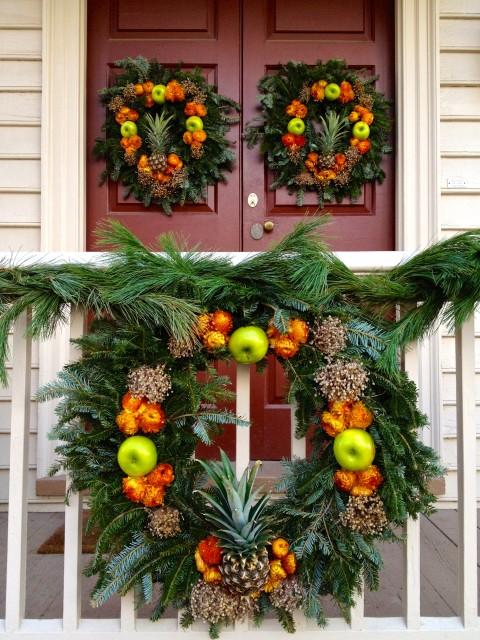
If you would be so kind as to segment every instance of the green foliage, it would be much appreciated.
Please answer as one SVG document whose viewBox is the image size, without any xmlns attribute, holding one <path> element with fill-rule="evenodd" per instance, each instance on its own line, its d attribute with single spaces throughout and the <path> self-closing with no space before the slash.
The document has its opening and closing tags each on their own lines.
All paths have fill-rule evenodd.
<svg viewBox="0 0 480 640">
<path fill-rule="evenodd" d="M 246 126 L 245 138 L 249 147 L 259 146 L 275 176 L 272 188 L 287 187 L 289 193 L 295 193 L 297 205 L 302 206 L 305 191 L 316 191 L 320 209 L 327 202 L 335 201 L 340 202 L 345 198 L 356 199 L 361 195 L 364 183 L 372 181 L 382 182 L 385 176 L 380 164 L 383 154 L 391 151 L 390 132 L 391 127 L 390 106 L 385 97 L 374 88 L 375 78 L 369 77 L 365 71 L 350 69 L 342 59 L 331 59 L 324 63 L 318 60 L 314 66 L 292 61 L 280 66 L 275 74 L 267 74 L 259 81 L 261 115 Z M 337 152 L 347 153 L 351 133 L 348 117 L 354 106 L 367 104 L 374 117 L 370 132 L 371 149 L 352 165 L 348 178 L 321 180 L 314 179 L 314 173 L 309 173 L 303 167 L 309 153 L 321 153 L 327 166 L 319 166 L 318 170 L 335 168 L 328 156 Z M 299 161 L 290 157 L 288 148 L 282 143 L 282 135 L 287 133 L 287 126 L 291 116 L 286 113 L 286 108 L 294 100 L 299 100 L 309 109 L 304 119 L 306 144 L 299 149 Z M 344 81 L 350 82 L 355 91 L 355 100 L 350 102 L 322 100 L 317 101 L 310 94 L 311 85 L 321 80 L 340 84 Z"/>
<path fill-rule="evenodd" d="M 368 588 L 377 589 L 381 561 L 376 542 L 396 540 L 393 529 L 412 517 L 432 511 L 434 500 L 428 482 L 443 472 L 433 451 L 418 440 L 418 432 L 426 425 L 426 417 L 417 410 L 417 388 L 399 368 L 399 352 L 412 340 L 422 338 L 438 323 L 460 324 L 472 313 L 480 296 L 480 239 L 478 230 L 455 236 L 429 248 L 384 274 L 356 275 L 326 249 L 317 233 L 318 220 L 300 225 L 270 251 L 252 256 L 233 267 L 227 258 L 184 252 L 168 235 L 161 239 L 162 254 L 153 254 L 117 222 L 102 230 L 101 241 L 115 250 L 101 266 L 64 264 L 0 269 L 0 363 L 5 378 L 6 341 L 13 321 L 26 307 L 33 307 L 28 331 L 36 338 L 51 335 L 63 320 L 68 305 L 78 306 L 94 318 L 88 333 L 75 342 L 81 356 L 38 392 L 38 400 L 58 400 L 52 438 L 59 441 L 55 469 L 68 471 L 71 491 L 89 490 L 90 528 L 100 530 L 96 552 L 85 572 L 98 578 L 91 599 L 99 606 L 113 594 L 135 589 L 140 601 L 153 601 L 153 619 L 160 617 L 169 606 L 187 607 L 191 589 L 199 577 L 193 557 L 197 543 L 211 532 L 221 537 L 219 518 L 231 512 L 236 493 L 246 511 L 234 512 L 231 529 L 247 538 L 254 522 L 262 529 L 261 510 L 270 530 L 290 540 L 299 560 L 299 577 L 305 590 L 303 611 L 322 625 L 325 621 L 319 596 L 331 594 L 346 617 L 363 578 Z M 327 364 L 324 355 L 307 342 L 293 359 L 281 361 L 289 381 L 288 400 L 296 402 L 297 436 L 311 434 L 313 450 L 309 459 L 286 461 L 281 486 L 286 495 L 272 505 L 262 498 L 255 504 L 252 469 L 238 484 L 224 457 L 220 466 L 191 459 L 199 442 L 210 444 L 222 429 L 249 424 L 232 413 L 230 380 L 216 372 L 214 360 L 229 357 L 228 350 L 212 354 L 201 348 L 196 330 L 197 314 L 221 308 L 232 312 L 235 328 L 249 322 L 266 328 L 271 321 L 284 333 L 291 318 L 301 317 L 312 326 L 319 317 L 331 314 L 340 318 L 347 328 L 348 343 L 343 356 L 360 360 L 369 373 L 369 385 L 362 398 L 375 417 L 370 431 L 377 448 L 376 462 L 385 480 L 379 491 L 391 527 L 376 536 L 362 536 L 341 525 L 339 517 L 346 507 L 347 496 L 336 489 L 332 477 L 337 468 L 331 440 L 320 427 L 320 416 L 327 403 L 314 383 L 314 373 Z M 157 538 L 149 531 L 147 510 L 130 501 L 122 494 L 122 477 L 115 456 L 124 437 L 115 424 L 131 368 L 165 363 L 172 381 L 172 392 L 163 403 L 168 420 L 164 429 L 152 435 L 160 461 L 173 465 L 176 479 L 167 490 L 165 501 L 181 513 L 181 532 L 170 538 Z M 175 359 L 167 347 L 171 336 L 192 346 L 193 356 Z M 271 605 L 265 593 L 259 600 L 259 621 Z M 291 631 L 293 619 L 282 610 L 279 621 Z M 403 311 L 398 322 L 392 312 L 397 304 Z M 206 486 L 205 471 L 216 486 Z"/>
<path fill-rule="evenodd" d="M 149 60 L 139 56 L 134 59 L 129 57 L 114 63 L 121 71 L 114 79 L 114 85 L 99 90 L 100 101 L 107 108 L 112 98 L 121 97 L 126 86 L 147 81 L 166 85 L 171 81 L 192 81 L 205 97 L 205 105 L 208 112 L 204 119 L 204 129 L 208 136 L 203 145 L 204 154 L 199 158 L 193 158 L 190 147 L 183 142 L 182 136 L 186 129 L 184 109 L 186 102 L 193 99 L 187 95 L 185 100 L 178 102 L 167 101 L 163 104 L 155 104 L 151 107 L 145 106 L 143 95 L 125 101 L 127 106 L 139 112 L 138 132 L 143 141 L 136 158 L 158 148 L 167 153 L 176 153 L 183 160 L 187 177 L 179 188 L 161 197 L 151 191 L 151 187 L 139 181 L 136 164 L 127 163 L 121 143 L 120 127 L 115 119 L 115 112 L 107 109 L 103 127 L 104 137 L 97 138 L 93 152 L 96 158 L 105 160 L 107 166 L 100 176 L 102 182 L 109 178 L 126 186 L 126 196 L 131 195 L 147 207 L 160 205 L 165 214 L 172 215 L 172 205 L 183 204 L 186 200 L 198 202 L 205 198 L 208 185 L 225 181 L 225 172 L 231 170 L 235 156 L 226 135 L 232 124 L 237 120 L 236 115 L 240 108 L 236 102 L 217 93 L 215 87 L 206 83 L 201 68 L 196 68 L 191 71 L 183 71 L 180 66 L 169 68 L 162 66 L 155 59 Z M 169 121 L 169 133 L 168 148 L 163 148 L 167 142 L 161 129 L 152 131 L 158 116 L 166 118 L 164 124 Z"/>
</svg>

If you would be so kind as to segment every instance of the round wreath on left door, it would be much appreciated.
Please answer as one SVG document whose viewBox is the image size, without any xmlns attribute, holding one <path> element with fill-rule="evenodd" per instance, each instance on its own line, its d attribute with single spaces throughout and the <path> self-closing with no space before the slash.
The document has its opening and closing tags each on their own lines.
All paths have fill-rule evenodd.
<svg viewBox="0 0 480 640">
<path fill-rule="evenodd" d="M 127 186 L 125 199 L 131 195 L 148 207 L 152 204 L 160 205 L 168 216 L 172 213 L 172 205 L 183 204 L 187 201 L 197 202 L 205 198 L 207 186 L 225 180 L 225 171 L 230 170 L 235 156 L 226 135 L 240 108 L 235 101 L 217 93 L 214 87 L 206 82 L 199 67 L 189 72 L 182 70 L 180 66 L 173 68 L 164 67 L 154 59 L 148 60 L 140 56 L 136 58 L 126 58 L 115 63 L 123 72 L 115 78 L 113 85 L 99 91 L 101 101 L 108 109 L 103 129 L 105 137 L 96 139 L 94 150 L 95 157 L 106 159 L 106 166 L 101 177 L 103 182 L 108 178 Z"/>
</svg>

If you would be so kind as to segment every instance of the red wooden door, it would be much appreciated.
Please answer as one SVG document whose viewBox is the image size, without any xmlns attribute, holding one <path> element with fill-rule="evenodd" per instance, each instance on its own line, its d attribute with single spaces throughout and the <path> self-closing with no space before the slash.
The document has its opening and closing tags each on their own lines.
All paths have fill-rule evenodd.
<svg viewBox="0 0 480 640">
<path fill-rule="evenodd" d="M 241 102 L 243 125 L 257 115 L 257 84 L 260 77 L 290 59 L 314 63 L 317 59 L 345 58 L 350 66 L 369 69 L 380 76 L 377 87 L 394 99 L 394 0 L 344 0 L 340 4 L 329 0 L 189 0 L 89 0 L 88 69 L 88 148 L 92 148 L 104 117 L 95 92 L 108 83 L 114 61 L 128 55 L 154 57 L 164 64 L 174 64 L 181 60 L 186 66 L 200 65 L 205 69 L 210 82 L 217 84 L 219 91 Z M 237 161 L 233 174 L 228 175 L 228 182 L 210 189 L 206 204 L 179 207 L 169 219 L 158 210 L 146 210 L 136 201 L 123 201 L 122 188 L 115 184 L 97 186 L 102 164 L 89 160 L 87 171 L 88 187 L 88 248 L 93 249 L 92 232 L 99 219 L 115 216 L 149 244 L 161 232 L 176 231 L 188 237 L 191 245 L 199 243 L 203 250 L 261 250 L 284 235 L 306 214 L 314 215 L 317 209 L 315 197 L 306 198 L 306 205 L 300 209 L 284 190 L 270 191 L 271 178 L 258 151 L 240 144 L 240 127 L 234 127 L 228 136 L 236 142 Z M 334 218 L 329 233 L 331 247 L 338 250 L 386 250 L 394 248 L 394 159 L 392 155 L 383 162 L 387 177 L 383 185 L 367 185 L 359 202 L 328 206 Z M 280 366 L 272 358 L 265 374 L 253 374 L 251 457 L 274 460 L 290 454 L 290 410 L 284 402 L 285 379 Z M 251 235 L 252 224 L 274 221 L 274 230 L 255 241 Z M 233 436 L 225 435 L 221 443 L 232 455 L 234 451 Z M 256 208 L 249 207 L 247 201 L 249 193 L 256 193 L 259 199 Z"/>
<path fill-rule="evenodd" d="M 164 65 L 176 65 L 180 60 L 186 68 L 198 65 L 204 69 L 207 80 L 218 87 L 218 91 L 240 102 L 241 75 L 240 42 L 240 16 L 239 3 L 207 0 L 88 0 L 88 62 L 87 146 L 89 151 L 93 148 L 95 139 L 99 134 L 105 115 L 97 96 L 98 89 L 108 85 L 113 69 L 113 62 L 124 57 L 142 55 L 149 58 L 156 58 Z M 184 236 L 191 247 L 200 243 L 203 250 L 241 250 L 240 175 L 238 161 L 232 174 L 228 174 L 228 183 L 210 187 L 206 203 L 177 206 L 173 216 L 168 217 L 163 214 L 160 207 L 144 208 L 142 204 L 132 199 L 124 200 L 122 186 L 116 183 L 100 186 L 99 179 L 103 164 L 89 159 L 87 170 L 87 245 L 90 250 L 94 248 L 93 232 L 98 222 L 106 217 L 115 217 L 130 228 L 145 242 L 151 244 L 158 235 L 165 232 L 175 232 Z M 239 148 L 240 128 L 238 124 L 230 130 L 229 137 Z"/>
<path fill-rule="evenodd" d="M 256 95 L 258 79 L 270 71 L 274 72 L 278 65 L 294 59 L 313 64 L 319 59 L 344 58 L 349 66 L 369 69 L 373 75 L 379 75 L 377 88 L 393 99 L 394 91 L 394 2 L 387 0 L 344 0 L 337 2 L 325 0 L 244 0 L 243 37 L 243 109 L 245 122 L 251 120 L 258 114 Z M 243 250 L 262 250 L 274 240 L 281 238 L 306 214 L 314 215 L 318 208 L 315 194 L 309 194 L 303 207 L 295 206 L 295 196 L 289 196 L 286 189 L 269 190 L 272 179 L 257 149 L 249 150 L 244 143 L 243 154 L 243 199 L 244 207 Z M 331 246 L 337 250 L 394 250 L 395 206 L 395 191 L 394 158 L 392 154 L 383 161 L 387 177 L 382 185 L 366 185 L 363 196 L 355 205 L 349 202 L 327 205 L 326 209 L 334 215 L 334 223 L 326 231 Z M 273 230 L 258 241 L 251 236 L 252 224 L 263 223 L 267 220 L 274 222 Z M 258 205 L 252 209 L 246 202 L 250 192 L 258 195 Z"/>
</svg>

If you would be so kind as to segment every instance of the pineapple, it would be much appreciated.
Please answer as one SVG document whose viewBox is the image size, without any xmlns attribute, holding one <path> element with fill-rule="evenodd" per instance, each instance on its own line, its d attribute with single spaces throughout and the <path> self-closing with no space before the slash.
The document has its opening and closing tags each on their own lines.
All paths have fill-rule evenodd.
<svg viewBox="0 0 480 640">
<path fill-rule="evenodd" d="M 163 111 L 159 118 L 157 113 L 154 120 L 150 112 L 145 115 L 146 126 L 146 139 L 151 149 L 151 153 L 149 157 L 149 161 L 153 171 L 164 171 L 167 167 L 167 158 L 166 151 L 168 146 L 170 135 L 169 130 L 170 122 L 173 118 L 173 114 L 167 118 Z"/>
<path fill-rule="evenodd" d="M 321 155 L 319 165 L 323 168 L 331 168 L 335 163 L 335 152 L 339 150 L 344 144 L 344 140 L 349 127 L 348 121 L 337 113 L 331 110 L 326 113 L 325 117 L 320 116 L 320 121 L 322 125 L 322 129 L 319 135 L 319 140 Z"/>
<path fill-rule="evenodd" d="M 220 566 L 224 586 L 234 593 L 241 595 L 247 595 L 262 589 L 267 581 L 269 573 L 269 560 L 266 548 L 270 534 L 270 519 L 265 512 L 269 499 L 267 494 L 260 498 L 252 488 L 261 463 L 257 461 L 251 470 L 246 469 L 238 482 L 230 461 L 225 453 L 221 450 L 221 462 L 211 462 L 199 461 L 216 487 L 216 492 L 212 495 L 200 492 L 212 508 L 204 514 L 206 519 L 215 526 L 215 533 L 224 552 Z"/>
</svg>

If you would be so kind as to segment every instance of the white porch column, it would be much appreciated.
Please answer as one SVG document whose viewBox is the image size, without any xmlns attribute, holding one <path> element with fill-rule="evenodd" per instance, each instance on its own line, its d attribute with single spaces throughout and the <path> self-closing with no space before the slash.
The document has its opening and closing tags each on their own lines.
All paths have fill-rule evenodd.
<svg viewBox="0 0 480 640">
<path fill-rule="evenodd" d="M 42 38 L 43 81 L 42 85 L 41 190 L 41 251 L 85 251 L 85 170 L 86 156 L 85 133 L 86 103 L 86 0 L 43 0 Z M 69 358 L 68 327 L 54 339 L 41 343 L 39 349 L 39 381 L 40 385 L 54 378 Z M 54 456 L 53 451 L 55 444 L 46 438 L 53 421 L 53 402 L 38 405 L 38 436 L 37 473 L 39 477 L 45 476 Z"/>
</svg>

